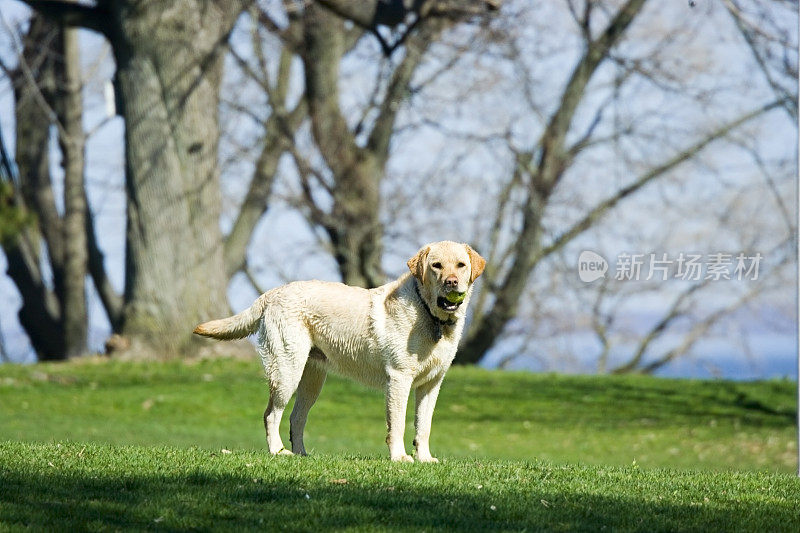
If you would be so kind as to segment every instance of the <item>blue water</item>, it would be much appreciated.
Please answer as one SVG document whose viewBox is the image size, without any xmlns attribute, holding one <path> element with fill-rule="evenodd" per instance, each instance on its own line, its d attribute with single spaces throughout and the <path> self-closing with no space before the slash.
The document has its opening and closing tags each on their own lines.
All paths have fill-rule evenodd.
<svg viewBox="0 0 800 533">
<path fill-rule="evenodd" d="M 797 380 L 798 372 L 798 357 L 797 336 L 792 333 L 760 333 L 747 336 L 745 342 L 738 338 L 714 337 L 698 341 L 686 355 L 670 362 L 656 371 L 654 375 L 675 378 L 718 378 L 736 380 L 778 379 L 785 378 Z M 533 345 L 535 351 L 527 355 L 519 355 L 505 364 L 504 368 L 529 371 L 586 374 L 596 373 L 599 348 L 596 338 L 589 334 L 574 334 L 560 338 L 543 339 L 540 343 L 529 341 L 523 349 L 528 351 Z M 515 347 L 510 343 L 489 353 L 480 366 L 495 369 L 506 356 L 515 353 Z M 627 361 L 635 349 L 635 344 L 613 348 L 609 357 L 608 369 Z M 654 348 L 660 355 L 683 340 L 678 336 L 672 336 L 654 344 Z M 645 356 L 645 363 L 658 357 Z"/>
</svg>

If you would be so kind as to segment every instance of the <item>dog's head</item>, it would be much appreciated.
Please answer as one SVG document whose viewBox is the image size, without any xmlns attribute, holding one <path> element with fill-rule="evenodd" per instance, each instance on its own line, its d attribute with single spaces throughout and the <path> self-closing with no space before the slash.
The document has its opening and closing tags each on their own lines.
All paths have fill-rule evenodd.
<svg viewBox="0 0 800 533">
<path fill-rule="evenodd" d="M 424 246 L 407 264 L 411 272 L 420 283 L 420 293 L 433 313 L 440 315 L 449 315 L 454 313 L 467 301 L 473 282 L 484 270 L 485 260 L 468 245 L 447 241 L 441 241 Z"/>
</svg>

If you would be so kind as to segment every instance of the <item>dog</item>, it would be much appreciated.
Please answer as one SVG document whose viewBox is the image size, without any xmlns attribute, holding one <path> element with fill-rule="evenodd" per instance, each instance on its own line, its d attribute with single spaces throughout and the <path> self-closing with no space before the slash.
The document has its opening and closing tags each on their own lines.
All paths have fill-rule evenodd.
<svg viewBox="0 0 800 533">
<path fill-rule="evenodd" d="M 454 358 L 464 326 L 466 310 L 475 281 L 484 270 L 485 260 L 467 244 L 444 241 L 426 245 L 406 263 L 410 271 L 389 283 L 371 290 L 332 282 L 314 281 L 293 282 L 266 292 L 248 309 L 234 316 L 197 325 L 193 333 L 217 339 L 239 339 L 258 331 L 257 347 L 269 382 L 270 397 L 263 417 L 270 454 L 306 454 L 303 437 L 308 412 L 317 399 L 329 371 L 385 391 L 388 447 L 391 461 L 413 462 L 414 458 L 406 453 L 403 439 L 408 398 L 412 387 L 415 393 L 415 436 L 416 460 L 423 462 L 439 462 L 431 455 L 429 444 L 432 416 L 443 378 Z M 285 449 L 279 434 L 279 424 L 286 405 L 296 391 L 296 399 L 290 418 L 291 452 Z"/>
</svg>

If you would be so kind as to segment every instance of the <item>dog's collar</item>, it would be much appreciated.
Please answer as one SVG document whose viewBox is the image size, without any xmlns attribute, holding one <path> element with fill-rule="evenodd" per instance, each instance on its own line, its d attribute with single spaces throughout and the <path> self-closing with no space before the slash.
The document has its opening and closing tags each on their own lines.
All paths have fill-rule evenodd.
<svg viewBox="0 0 800 533">
<path fill-rule="evenodd" d="M 456 321 L 452 319 L 443 320 L 434 315 L 425 300 L 422 298 L 417 281 L 414 279 L 414 288 L 420 302 L 433 322 L 434 327 L 433 330 L 433 337 L 436 342 L 442 337 L 442 326 L 452 326 L 456 324 Z"/>
</svg>

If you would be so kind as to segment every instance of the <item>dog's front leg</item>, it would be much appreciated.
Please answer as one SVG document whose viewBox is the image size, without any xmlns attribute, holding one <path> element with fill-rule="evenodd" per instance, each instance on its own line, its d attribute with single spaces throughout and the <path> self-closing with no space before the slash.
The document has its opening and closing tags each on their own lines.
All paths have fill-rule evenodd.
<svg viewBox="0 0 800 533">
<path fill-rule="evenodd" d="M 414 460 L 411 456 L 406 454 L 403 440 L 405 426 L 406 408 L 411 387 L 412 378 L 400 374 L 390 373 L 388 377 L 386 393 L 387 442 L 392 461 L 413 462 Z"/>
<path fill-rule="evenodd" d="M 416 448 L 416 455 L 418 461 L 425 462 L 439 462 L 436 458 L 431 455 L 429 447 L 429 440 L 430 436 L 433 412 L 443 378 L 443 375 L 428 382 L 422 384 L 415 389 L 415 401 L 416 405 L 415 414 L 415 435 L 414 444 Z"/>
</svg>

